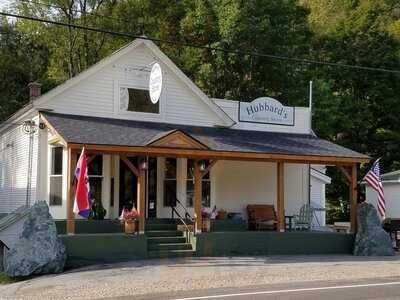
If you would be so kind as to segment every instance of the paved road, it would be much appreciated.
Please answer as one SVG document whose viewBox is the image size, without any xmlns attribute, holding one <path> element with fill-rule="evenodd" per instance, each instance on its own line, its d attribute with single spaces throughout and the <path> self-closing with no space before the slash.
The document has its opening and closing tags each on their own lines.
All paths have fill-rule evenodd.
<svg viewBox="0 0 400 300">
<path fill-rule="evenodd" d="M 94 266 L 73 270 L 60 274 L 43 276 L 16 283 L 0 286 L 0 299 L 42 300 L 53 299 L 61 300 L 104 299 L 148 299 L 180 299 L 206 296 L 200 299 L 206 299 L 213 295 L 232 294 L 227 297 L 213 298 L 217 299 L 361 299 L 390 299 L 400 299 L 400 295 L 396 294 L 400 286 L 400 256 L 388 257 L 357 257 L 348 255 L 328 256 L 293 256 L 247 257 L 184 258 L 174 259 L 134 261 L 116 264 Z M 352 284 L 361 286 L 331 289 L 333 288 L 320 289 L 321 287 L 346 286 Z M 386 282 L 396 282 L 396 284 L 381 284 Z M 372 283 L 381 285 L 363 286 Z"/>
<path fill-rule="evenodd" d="M 291 299 L 302 300 L 316 300 L 322 299 L 326 300 L 369 299 L 377 299 L 381 300 L 396 299 L 400 299 L 400 277 L 393 277 L 389 278 L 383 278 L 375 280 L 339 281 L 328 281 L 280 284 L 234 288 L 227 288 L 208 290 L 201 290 L 185 292 L 171 293 L 160 293 L 143 296 L 134 296 L 111 298 L 118 300 L 126 300 L 130 299 L 141 300 L 157 300 L 161 299 L 170 300 L 196 300 L 215 299 L 226 300 L 230 299 L 234 300 L 263 299 L 274 299 L 287 300 Z"/>
</svg>

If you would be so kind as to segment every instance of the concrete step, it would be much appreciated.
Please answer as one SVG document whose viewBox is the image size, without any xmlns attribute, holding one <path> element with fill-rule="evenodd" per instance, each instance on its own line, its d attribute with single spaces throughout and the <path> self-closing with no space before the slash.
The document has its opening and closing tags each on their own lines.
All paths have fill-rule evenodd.
<svg viewBox="0 0 400 300">
<path fill-rule="evenodd" d="M 177 236 L 179 237 L 148 237 L 147 242 L 148 240 L 148 245 L 157 244 L 163 244 L 174 243 L 172 244 L 181 243 L 186 243 L 186 238 L 182 236 Z"/>
<path fill-rule="evenodd" d="M 146 219 L 146 224 L 177 224 L 179 220 L 175 219 L 167 218 L 163 218 L 161 219 Z"/>
<path fill-rule="evenodd" d="M 190 257 L 194 255 L 196 251 L 192 250 L 153 250 L 148 252 L 148 257 L 151 258 L 164 258 L 183 257 Z"/>
<path fill-rule="evenodd" d="M 145 226 L 146 231 L 154 231 L 171 230 L 177 230 L 177 225 L 172 223 L 173 224 L 165 223 L 155 223 L 151 224 L 147 223 Z"/>
<path fill-rule="evenodd" d="M 181 221 L 179 219 L 163 218 L 161 219 L 146 219 L 146 224 L 181 224 Z M 185 220 L 186 224 L 192 224 L 193 222 L 189 220 Z"/>
<path fill-rule="evenodd" d="M 155 231 L 146 231 L 147 238 L 148 237 L 179 237 L 183 236 L 183 232 L 175 230 L 159 230 Z"/>
<path fill-rule="evenodd" d="M 188 243 L 168 243 L 164 244 L 160 243 L 156 244 L 155 243 L 153 244 L 149 244 L 148 247 L 149 251 L 158 250 L 192 250 L 192 245 Z"/>
</svg>

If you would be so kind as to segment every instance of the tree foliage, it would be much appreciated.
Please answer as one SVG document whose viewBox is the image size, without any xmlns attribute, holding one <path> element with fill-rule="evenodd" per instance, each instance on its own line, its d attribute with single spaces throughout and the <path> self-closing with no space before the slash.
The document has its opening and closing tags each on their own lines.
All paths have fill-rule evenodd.
<svg viewBox="0 0 400 300">
<path fill-rule="evenodd" d="M 18 0 L 13 4 L 16 13 L 79 25 L 154 37 L 186 43 L 276 55 L 400 70 L 400 5 L 398 0 L 219 0 L 52 0 L 32 1 Z M 162 43 L 158 46 L 211 97 L 225 98 L 246 101 L 265 95 L 274 97 L 288 105 L 307 105 L 308 80 L 313 80 L 315 105 L 313 128 L 317 135 L 375 158 L 382 157 L 384 172 L 400 168 L 400 133 L 399 74 L 312 65 L 243 54 L 239 55 Z M 1 84 L 0 97 L 0 120 L 4 118 L 25 103 L 27 98 L 25 85 L 30 81 L 38 80 L 45 84 L 45 90 L 79 73 L 128 42 L 127 38 L 56 26 L 24 20 L 3 20 L 1 24 L 0 67 Z M 336 219 L 343 218 L 347 213 L 347 188 L 343 181 L 343 177 L 331 170 L 334 183 L 328 188 L 328 198 L 337 213 L 331 215 Z M 359 178 L 370 165 L 365 165 Z"/>
</svg>

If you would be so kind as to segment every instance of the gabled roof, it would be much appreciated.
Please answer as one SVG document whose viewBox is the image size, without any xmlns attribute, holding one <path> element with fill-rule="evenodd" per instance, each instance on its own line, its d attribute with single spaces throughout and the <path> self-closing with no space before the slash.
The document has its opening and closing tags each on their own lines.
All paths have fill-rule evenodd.
<svg viewBox="0 0 400 300">
<path fill-rule="evenodd" d="M 83 80 L 98 72 L 103 68 L 111 64 L 140 45 L 145 45 L 153 53 L 155 61 L 156 59 L 163 63 L 202 101 L 205 103 L 226 126 L 230 126 L 235 123 L 229 116 L 210 99 L 175 65 L 152 41 L 139 38 L 121 48 L 109 56 L 105 58 L 69 80 L 51 90 L 34 101 L 34 106 L 40 109 L 41 105 L 52 99 L 64 91 L 74 86 Z"/>
<path fill-rule="evenodd" d="M 156 135 L 153 140 L 148 143 L 147 146 L 160 147 L 176 148 L 195 149 L 209 149 L 208 147 L 197 140 L 196 141 L 193 137 L 179 129 L 175 130 L 172 130 L 164 133 L 164 132 Z"/>
<path fill-rule="evenodd" d="M 310 175 L 318 180 L 319 180 L 325 184 L 330 184 L 331 182 L 331 178 L 325 174 L 316 169 L 312 168 L 310 168 Z"/>
<path fill-rule="evenodd" d="M 381 177 L 384 181 L 391 180 L 395 180 L 400 181 L 400 170 L 395 170 L 397 171 L 394 171 L 387 173 L 381 175 Z"/>
<path fill-rule="evenodd" d="M 353 162 L 369 161 L 369 157 L 309 134 L 300 134 L 273 132 L 240 130 L 235 129 L 192 126 L 162 123 L 132 121 L 104 118 L 60 114 L 43 112 L 42 115 L 57 133 L 69 144 L 98 145 L 111 145 L 117 147 L 155 147 L 151 145 L 154 141 L 180 131 L 190 138 L 200 143 L 206 147 L 208 152 L 233 153 L 249 153 L 252 158 L 261 153 L 260 159 L 267 156 L 264 154 L 274 154 L 274 159 L 278 155 L 290 159 L 294 156 L 312 157 L 317 161 L 327 157 L 331 161 L 336 161 L 339 157 L 342 161 Z"/>
</svg>

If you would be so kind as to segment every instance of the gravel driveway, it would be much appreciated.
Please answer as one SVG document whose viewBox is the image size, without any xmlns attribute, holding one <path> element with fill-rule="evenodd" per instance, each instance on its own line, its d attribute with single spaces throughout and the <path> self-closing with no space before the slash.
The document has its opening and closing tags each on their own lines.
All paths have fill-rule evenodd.
<svg viewBox="0 0 400 300">
<path fill-rule="evenodd" d="M 353 279 L 359 279 L 400 276 L 400 256 L 390 257 L 320 256 L 272 256 L 270 257 L 243 257 L 191 258 L 156 260 L 148 260 L 108 265 L 101 265 L 78 269 L 61 274 L 38 277 L 33 279 L 8 285 L 0 286 L 0 299 L 88 299 L 156 293 L 197 289 L 228 287 L 236 287 L 274 283 Z"/>
</svg>

